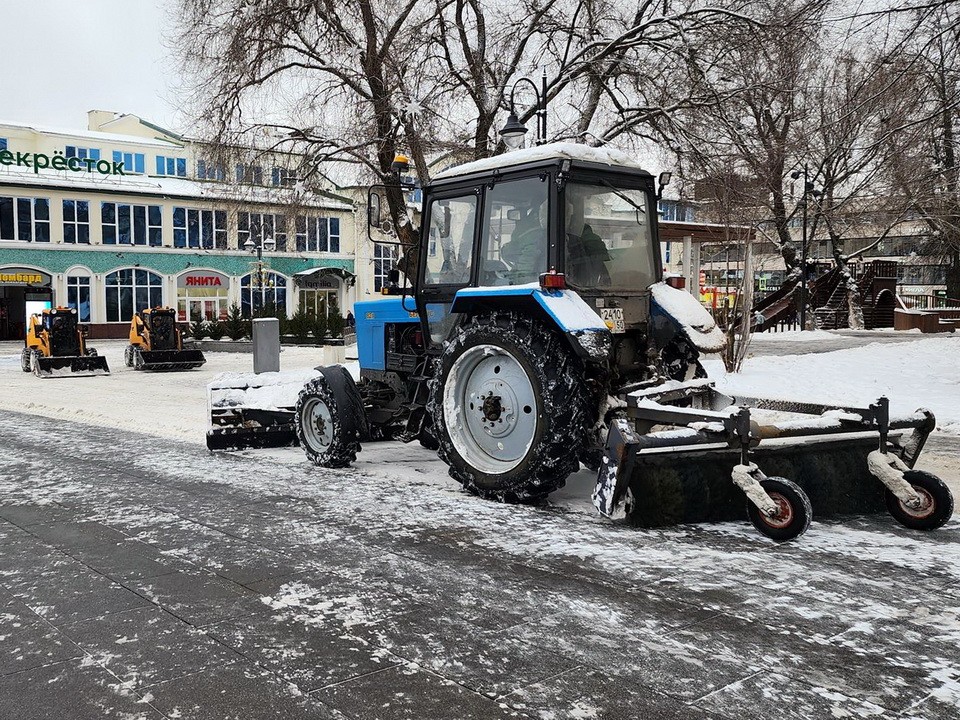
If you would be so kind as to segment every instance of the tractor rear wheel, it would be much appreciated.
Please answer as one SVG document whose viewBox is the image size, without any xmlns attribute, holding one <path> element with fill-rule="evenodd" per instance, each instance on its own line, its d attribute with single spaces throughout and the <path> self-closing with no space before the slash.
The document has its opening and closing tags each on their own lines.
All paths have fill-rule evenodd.
<svg viewBox="0 0 960 720">
<path fill-rule="evenodd" d="M 31 352 L 32 352 L 30 348 L 24 347 L 21 352 L 21 367 L 22 371 L 27 373 L 31 372 Z"/>
<path fill-rule="evenodd" d="M 327 382 L 322 376 L 308 382 L 299 393 L 294 415 L 296 436 L 308 459 L 315 464 L 327 468 L 345 468 L 356 460 L 357 453 L 361 450 L 360 443 L 355 439 L 348 438 L 341 415 L 343 408 L 339 407 L 335 396 Z"/>
<path fill-rule="evenodd" d="M 760 481 L 760 485 L 777 505 L 778 511 L 777 516 L 769 517 L 759 510 L 752 502 L 748 502 L 748 514 L 755 528 L 762 534 L 778 542 L 782 542 L 796 538 L 807 530 L 812 518 L 812 508 L 808 495 L 795 483 L 785 478 L 769 477 Z"/>
<path fill-rule="evenodd" d="M 899 523 L 910 529 L 927 531 L 939 528 L 953 515 L 954 501 L 950 488 L 938 477 L 928 472 L 914 470 L 904 472 L 903 477 L 921 497 L 922 503 L 920 508 L 914 509 L 904 504 L 890 491 L 886 490 L 886 503 L 889 512 Z"/>
<path fill-rule="evenodd" d="M 433 433 L 439 443 L 438 454 L 449 466 L 450 475 L 461 483 L 465 489 L 483 497 L 508 502 L 532 502 L 563 486 L 569 474 L 579 467 L 577 460 L 588 426 L 587 399 L 583 366 L 563 337 L 538 322 L 514 313 L 504 312 L 468 319 L 447 343 L 439 360 L 437 377 L 432 383 L 428 408 L 433 424 Z"/>
</svg>

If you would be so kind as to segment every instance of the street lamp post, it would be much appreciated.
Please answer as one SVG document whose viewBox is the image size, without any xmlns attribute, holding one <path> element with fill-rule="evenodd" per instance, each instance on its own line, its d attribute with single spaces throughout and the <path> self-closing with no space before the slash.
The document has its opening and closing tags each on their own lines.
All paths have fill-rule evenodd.
<svg viewBox="0 0 960 720">
<path fill-rule="evenodd" d="M 541 79 L 541 85 L 539 89 L 535 82 L 526 77 L 518 79 L 511 88 L 510 101 L 510 113 L 507 121 L 500 133 L 504 143 L 509 149 L 517 149 L 522 145 L 527 129 L 519 120 L 515 110 L 515 93 L 518 86 L 525 81 L 532 88 L 536 98 L 535 113 L 537 120 L 537 128 L 536 145 L 541 145 L 545 143 L 547 138 L 547 114 L 546 110 L 547 92 L 547 83 L 546 70 L 544 70 Z"/>
<path fill-rule="evenodd" d="M 800 330 L 806 330 L 807 290 L 807 255 L 808 249 L 807 238 L 808 216 L 808 195 L 813 191 L 814 187 L 808 179 L 808 163 L 804 163 L 802 171 L 796 170 L 791 173 L 791 178 L 796 179 L 803 177 L 803 189 L 801 200 L 803 212 L 802 221 L 801 253 L 800 314 Z"/>
<path fill-rule="evenodd" d="M 256 253 L 257 259 L 256 265 L 257 269 L 257 282 L 260 290 L 261 300 L 261 310 L 266 306 L 265 297 L 264 266 L 262 255 L 263 251 L 272 252 L 275 248 L 275 241 L 269 237 L 262 239 L 258 238 L 255 240 L 251 237 L 243 244 L 243 249 L 250 253 Z M 251 312 L 253 309 L 252 294 L 251 292 Z"/>
</svg>

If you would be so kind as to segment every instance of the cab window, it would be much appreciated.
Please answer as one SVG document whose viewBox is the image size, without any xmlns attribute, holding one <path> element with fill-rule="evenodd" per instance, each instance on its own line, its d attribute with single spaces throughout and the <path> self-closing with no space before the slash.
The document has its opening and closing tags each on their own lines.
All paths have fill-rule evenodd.
<svg viewBox="0 0 960 720">
<path fill-rule="evenodd" d="M 497 183 L 487 194 L 481 241 L 480 285 L 517 285 L 536 282 L 541 274 L 547 271 L 548 231 L 548 208 L 547 195 L 548 183 L 540 176 Z"/>
<path fill-rule="evenodd" d="M 425 278 L 426 284 L 439 285 L 465 285 L 469 283 L 472 268 L 473 248 L 476 227 L 477 209 L 477 195 L 471 194 L 463 196 L 433 200 L 430 205 Z"/>
</svg>

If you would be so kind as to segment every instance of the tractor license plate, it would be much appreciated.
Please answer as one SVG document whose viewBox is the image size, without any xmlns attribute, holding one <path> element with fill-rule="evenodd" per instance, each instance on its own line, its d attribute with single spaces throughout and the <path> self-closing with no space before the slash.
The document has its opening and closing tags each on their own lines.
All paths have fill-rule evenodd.
<svg viewBox="0 0 960 720">
<path fill-rule="evenodd" d="M 600 308 L 600 315 L 612 332 L 621 334 L 626 332 L 624 317 L 624 313 L 622 308 Z"/>
</svg>

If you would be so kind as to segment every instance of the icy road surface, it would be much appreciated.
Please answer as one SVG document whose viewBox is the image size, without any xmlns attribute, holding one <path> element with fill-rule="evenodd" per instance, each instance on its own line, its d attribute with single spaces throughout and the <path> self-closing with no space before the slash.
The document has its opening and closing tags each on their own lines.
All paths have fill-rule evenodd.
<svg viewBox="0 0 960 720">
<path fill-rule="evenodd" d="M 581 472 L 543 508 L 502 506 L 462 494 L 433 453 L 396 443 L 368 444 L 355 468 L 335 472 L 307 466 L 297 448 L 211 456 L 202 446 L 206 420 L 206 383 L 219 372 L 248 370 L 250 356 L 212 353 L 202 370 L 171 374 L 136 373 L 122 366 L 121 342 L 96 342 L 115 373 L 109 377 L 40 380 L 19 370 L 16 345 L 0 346 L 0 411 L 0 457 L 0 717 L 221 719 L 226 718 L 497 718 L 837 718 L 958 719 L 960 706 L 960 521 L 934 534 L 909 533 L 885 517 L 815 524 L 799 543 L 771 545 L 743 522 L 638 531 L 601 520 L 589 505 L 590 473 Z M 733 392 L 865 404 L 887 390 L 898 408 L 932 407 L 947 430 L 960 421 L 957 361 L 960 339 L 940 337 L 819 354 L 753 358 L 742 376 L 716 379 Z M 922 460 L 957 486 L 957 450 L 949 443 Z M 290 348 L 281 356 L 283 369 L 303 369 L 322 362 L 315 348 Z"/>
<path fill-rule="evenodd" d="M 621 527 L 563 506 L 528 507 L 491 504 L 455 490 L 423 449 L 394 443 L 370 444 L 357 468 L 334 472 L 306 466 L 290 450 L 213 456 L 194 444 L 17 413 L 1 413 L 0 435 L 0 717 L 225 719 L 300 718 L 440 719 L 483 718 L 632 718 L 809 720 L 813 718 L 957 719 L 960 712 L 960 523 L 954 521 L 936 534 L 910 534 L 884 517 L 815 524 L 801 541 L 778 547 L 739 522 L 648 531 Z"/>
</svg>

